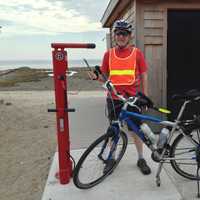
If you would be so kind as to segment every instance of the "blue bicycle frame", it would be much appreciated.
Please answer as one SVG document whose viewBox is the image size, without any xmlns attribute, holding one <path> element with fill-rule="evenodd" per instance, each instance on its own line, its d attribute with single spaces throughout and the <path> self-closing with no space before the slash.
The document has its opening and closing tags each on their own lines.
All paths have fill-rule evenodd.
<svg viewBox="0 0 200 200">
<path fill-rule="evenodd" d="M 155 117 L 142 114 L 141 114 L 134 112 L 130 112 L 126 110 L 122 109 L 119 116 L 119 121 L 121 122 L 125 121 L 127 124 L 131 129 L 133 131 L 141 138 L 144 143 L 145 141 L 145 137 L 143 132 L 141 130 L 140 132 L 140 127 L 131 120 L 130 119 L 131 116 L 141 120 L 151 121 L 157 123 L 161 123 L 163 120 L 160 119 Z"/>
<path fill-rule="evenodd" d="M 155 150 L 151 143 L 146 139 L 144 133 L 141 131 L 139 126 L 130 119 L 131 116 L 141 120 L 151 121 L 159 124 L 166 123 L 166 122 L 169 123 L 168 121 L 164 121 L 158 118 L 152 116 L 140 114 L 135 112 L 130 112 L 122 108 L 122 109 L 119 116 L 119 120 L 117 121 L 113 121 L 111 124 L 112 130 L 115 134 L 114 138 L 113 139 L 113 145 L 111 146 L 111 150 L 108 156 L 108 160 L 112 158 L 112 154 L 115 150 L 117 142 L 118 144 L 119 138 L 120 126 L 124 123 L 122 122 L 126 122 L 127 124 L 135 134 L 137 134 L 141 139 L 152 151 Z M 102 147 L 102 153 L 103 151 L 105 147 Z M 176 123 L 173 123 L 170 125 L 174 125 Z"/>
</svg>

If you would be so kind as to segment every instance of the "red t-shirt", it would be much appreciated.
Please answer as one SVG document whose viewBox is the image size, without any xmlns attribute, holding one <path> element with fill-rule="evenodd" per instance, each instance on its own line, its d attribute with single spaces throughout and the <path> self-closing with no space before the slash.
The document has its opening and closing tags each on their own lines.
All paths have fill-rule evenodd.
<svg viewBox="0 0 200 200">
<path fill-rule="evenodd" d="M 143 53 L 137 48 L 136 57 L 137 61 L 136 62 L 136 76 L 135 83 L 134 83 L 131 85 L 116 85 L 115 87 L 118 93 L 119 92 L 121 95 L 125 96 L 127 92 L 130 96 L 134 96 L 136 93 L 136 92 L 140 90 L 140 76 L 147 71 L 147 65 L 145 61 Z M 105 52 L 101 68 L 102 73 L 107 74 L 105 75 L 109 76 L 109 51 Z M 115 53 L 117 57 L 124 58 L 130 55 L 132 51 L 133 47 L 129 47 L 125 49 L 115 48 Z M 113 95 L 111 96 L 115 99 L 118 99 Z"/>
</svg>

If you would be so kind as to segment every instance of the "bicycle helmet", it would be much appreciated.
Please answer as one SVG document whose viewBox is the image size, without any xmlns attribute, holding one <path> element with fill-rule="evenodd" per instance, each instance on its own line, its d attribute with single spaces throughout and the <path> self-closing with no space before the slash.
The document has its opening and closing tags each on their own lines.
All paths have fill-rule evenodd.
<svg viewBox="0 0 200 200">
<path fill-rule="evenodd" d="M 130 33 L 132 32 L 132 25 L 126 21 L 124 20 L 118 20 L 116 21 L 115 22 L 113 26 L 114 30 L 115 33 L 117 30 L 124 30 Z"/>
</svg>

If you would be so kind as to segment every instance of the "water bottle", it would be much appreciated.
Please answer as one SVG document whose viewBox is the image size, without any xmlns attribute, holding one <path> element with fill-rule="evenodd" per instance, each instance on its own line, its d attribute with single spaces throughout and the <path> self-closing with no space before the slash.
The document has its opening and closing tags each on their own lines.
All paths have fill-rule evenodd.
<svg viewBox="0 0 200 200">
<path fill-rule="evenodd" d="M 150 140 L 152 144 L 155 144 L 156 140 L 156 136 L 155 135 L 152 131 L 150 127 L 145 123 L 142 123 L 142 125 L 140 127 L 142 131 L 146 137 L 146 138 Z"/>
<path fill-rule="evenodd" d="M 169 136 L 169 129 L 165 128 L 162 128 L 161 132 L 160 132 L 157 144 L 157 148 L 160 149 L 162 149 L 166 143 Z"/>
</svg>

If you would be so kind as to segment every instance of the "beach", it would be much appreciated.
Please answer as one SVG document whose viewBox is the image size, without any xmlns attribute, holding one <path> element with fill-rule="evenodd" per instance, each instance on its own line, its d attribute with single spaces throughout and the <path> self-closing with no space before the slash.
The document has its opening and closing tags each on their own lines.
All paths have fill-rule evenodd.
<svg viewBox="0 0 200 200">
<path fill-rule="evenodd" d="M 42 195 L 45 184 L 53 157 L 56 150 L 57 143 L 55 122 L 56 118 L 54 113 L 48 113 L 46 109 L 55 107 L 54 96 L 54 85 L 53 78 L 42 72 L 37 73 L 26 68 L 27 69 L 20 69 L 20 72 L 15 70 L 6 74 L 0 75 L 0 104 L 1 118 L 0 122 L 1 126 L 0 137 L 0 185 L 1 200 L 40 200 Z M 100 83 L 89 80 L 87 72 L 81 69 L 77 74 L 68 78 L 67 84 L 68 88 L 68 93 L 73 95 L 81 91 L 103 90 Z M 22 74 L 26 77 L 27 73 L 33 74 L 29 78 L 23 81 Z"/>
</svg>

